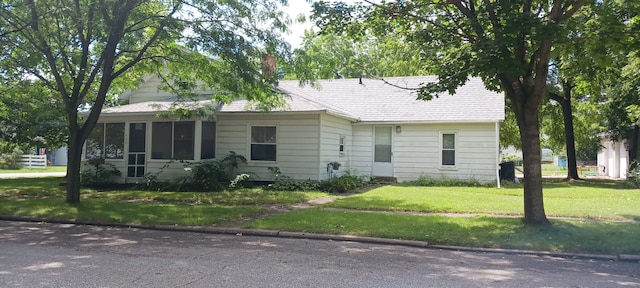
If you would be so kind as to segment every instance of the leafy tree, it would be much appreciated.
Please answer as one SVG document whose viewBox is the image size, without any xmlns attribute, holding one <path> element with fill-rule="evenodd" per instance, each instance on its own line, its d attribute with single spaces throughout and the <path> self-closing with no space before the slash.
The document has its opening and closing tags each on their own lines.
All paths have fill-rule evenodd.
<svg viewBox="0 0 640 288">
<path fill-rule="evenodd" d="M 296 49 L 293 54 L 293 62 L 288 71 L 288 78 L 313 79 L 355 78 L 362 77 L 381 77 L 423 75 L 429 73 L 424 68 L 422 56 L 419 49 L 397 37 L 376 37 L 372 35 L 364 35 L 360 37 L 354 38 L 344 34 L 339 35 L 333 34 L 316 34 L 311 31 L 306 31 L 300 48 Z"/>
<path fill-rule="evenodd" d="M 326 31 L 346 31 L 352 35 L 361 34 L 364 29 L 370 29 L 380 34 L 403 35 L 423 51 L 438 51 L 429 55 L 434 58 L 429 63 L 438 63 L 431 68 L 440 81 L 436 83 L 429 83 L 419 89 L 421 99 L 428 100 L 440 92 L 447 91 L 452 93 L 472 76 L 481 77 L 488 88 L 505 93 L 508 107 L 513 111 L 520 131 L 525 173 L 524 186 L 524 222 L 531 224 L 549 224 L 544 210 L 542 189 L 539 108 L 547 95 L 547 75 L 553 47 L 562 41 L 566 41 L 571 31 L 566 24 L 582 7 L 591 2 L 586 0 L 525 1 L 427 0 L 406 1 L 402 0 L 379 4 L 365 0 L 369 5 L 350 6 L 343 3 L 330 4 L 325 2 L 314 3 L 314 20 Z"/>
<path fill-rule="evenodd" d="M 0 87 L 0 128 L 0 138 L 3 142 L 0 146 L 0 152 L 9 153 L 17 148 L 23 151 L 27 151 L 35 147 L 45 147 L 51 149 L 56 149 L 64 146 L 67 138 L 66 122 L 62 108 L 58 101 L 53 99 L 51 91 L 39 81 L 24 80 L 5 84 Z"/>
<path fill-rule="evenodd" d="M 37 78 L 52 91 L 57 92 L 57 98 L 63 105 L 67 120 L 68 135 L 67 202 L 75 203 L 80 201 L 80 179 L 79 175 L 82 146 L 94 127 L 109 95 L 116 95 L 126 89 L 135 87 L 143 74 L 155 72 L 165 76 L 169 88 L 174 81 L 195 83 L 196 79 L 203 81 L 206 86 L 225 92 L 212 96 L 223 101 L 236 97 L 245 96 L 253 100 L 270 103 L 276 99 L 270 84 L 274 79 L 266 79 L 260 76 L 260 58 L 264 53 L 283 54 L 289 47 L 283 44 L 278 34 L 286 29 L 286 18 L 277 9 L 285 0 L 264 0 L 259 2 L 248 0 L 221 1 L 188 0 L 164 1 L 121 0 L 86 0 L 28 1 L 8 0 L 0 4 L 0 74 L 7 78 L 28 76 Z M 90 106 L 86 114 L 79 115 L 78 110 Z"/>
</svg>

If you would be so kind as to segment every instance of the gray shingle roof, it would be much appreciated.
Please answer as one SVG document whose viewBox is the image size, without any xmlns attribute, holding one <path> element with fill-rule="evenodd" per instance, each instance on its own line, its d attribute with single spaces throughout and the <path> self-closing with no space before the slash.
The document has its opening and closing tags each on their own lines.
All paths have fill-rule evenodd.
<svg viewBox="0 0 640 288">
<path fill-rule="evenodd" d="M 481 80 L 474 77 L 463 86 L 458 88 L 455 95 L 443 94 L 429 101 L 417 100 L 417 93 L 415 89 L 422 83 L 434 82 L 436 77 L 393 77 L 382 80 L 376 79 L 362 79 L 362 84 L 356 79 L 318 80 L 320 90 L 309 86 L 300 87 L 298 81 L 283 81 L 279 83 L 279 88 L 287 92 L 294 97 L 299 97 L 325 105 L 329 110 L 338 107 L 353 117 L 366 122 L 452 122 L 499 121 L 504 119 L 504 98 L 503 94 L 487 90 Z"/>
<path fill-rule="evenodd" d="M 295 112 L 324 112 L 358 121 L 367 122 L 491 122 L 504 120 L 504 95 L 487 90 L 480 79 L 474 78 L 458 89 L 454 96 L 445 93 L 429 101 L 417 100 L 416 88 L 422 83 L 434 82 L 436 77 L 394 77 L 383 79 L 362 79 L 362 83 L 357 79 L 318 80 L 316 88 L 309 85 L 300 87 L 298 80 L 281 81 L 277 88 L 286 94 L 286 106 L 272 110 L 274 112 L 290 111 Z M 104 108 L 103 114 L 122 113 L 155 113 L 168 110 L 175 98 Z M 218 113 L 233 113 L 258 111 L 246 100 L 238 100 L 218 107 Z M 187 107 L 192 107 L 216 104 L 211 99 L 181 103 Z"/>
</svg>

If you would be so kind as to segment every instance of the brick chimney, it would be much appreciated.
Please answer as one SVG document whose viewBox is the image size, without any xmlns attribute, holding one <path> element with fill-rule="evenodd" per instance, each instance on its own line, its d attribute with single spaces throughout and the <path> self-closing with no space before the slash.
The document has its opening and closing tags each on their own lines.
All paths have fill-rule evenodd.
<svg viewBox="0 0 640 288">
<path fill-rule="evenodd" d="M 276 79 L 276 57 L 270 54 L 264 54 L 262 57 L 262 74 L 263 78 L 271 81 L 275 81 Z"/>
</svg>

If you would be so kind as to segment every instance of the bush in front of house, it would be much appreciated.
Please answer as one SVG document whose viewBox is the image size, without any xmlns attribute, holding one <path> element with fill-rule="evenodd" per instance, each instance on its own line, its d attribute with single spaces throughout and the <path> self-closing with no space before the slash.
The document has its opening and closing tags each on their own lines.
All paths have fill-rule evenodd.
<svg viewBox="0 0 640 288">
<path fill-rule="evenodd" d="M 348 172 L 341 176 L 328 180 L 319 181 L 313 180 L 297 180 L 285 175 L 280 174 L 279 169 L 274 183 L 270 184 L 263 189 L 273 191 L 321 191 L 331 193 L 344 193 L 356 190 L 364 186 L 369 182 L 368 178 L 354 175 Z"/>
<path fill-rule="evenodd" d="M 332 193 L 342 193 L 351 192 L 363 187 L 369 183 L 369 180 L 365 177 L 354 175 L 347 171 L 346 173 L 338 177 L 328 180 L 322 181 L 320 184 L 320 191 Z"/>
<path fill-rule="evenodd" d="M 85 186 L 103 186 L 111 184 L 114 184 L 114 178 L 121 177 L 121 171 L 117 169 L 115 165 L 111 163 L 97 163 L 95 164 L 85 163 L 80 173 L 81 184 Z"/>
<path fill-rule="evenodd" d="M 187 190 L 192 191 L 202 191 L 213 192 L 222 191 L 226 189 L 233 189 L 246 188 L 251 186 L 251 175 L 246 173 L 242 174 L 236 174 L 236 170 L 242 164 L 247 164 L 246 158 L 232 151 L 220 160 L 211 160 L 198 162 L 188 165 L 188 169 L 190 170 L 190 174 L 178 180 L 179 191 L 183 191 Z"/>
<path fill-rule="evenodd" d="M 20 161 L 23 154 L 23 151 L 17 148 L 16 148 L 10 153 L 8 153 L 0 155 L 0 169 L 13 170 L 18 170 L 22 168 L 22 164 Z"/>
<path fill-rule="evenodd" d="M 407 186 L 435 186 L 458 187 L 490 187 L 494 185 L 493 183 L 482 183 L 477 180 L 473 179 L 466 180 L 456 179 L 448 179 L 444 178 L 438 179 L 430 178 L 425 176 L 421 176 L 421 177 L 413 181 L 408 181 L 401 184 Z"/>
</svg>

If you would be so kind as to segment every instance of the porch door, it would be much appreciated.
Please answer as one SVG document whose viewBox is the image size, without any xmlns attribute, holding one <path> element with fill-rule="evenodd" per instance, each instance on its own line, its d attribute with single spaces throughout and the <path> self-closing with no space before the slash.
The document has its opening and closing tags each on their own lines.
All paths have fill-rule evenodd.
<svg viewBox="0 0 640 288">
<path fill-rule="evenodd" d="M 127 164 L 127 177 L 132 178 L 137 178 L 144 177 L 145 172 L 146 156 L 146 123 L 129 123 L 129 144 Z"/>
<path fill-rule="evenodd" d="M 374 129 L 374 159 L 372 169 L 372 176 L 393 177 L 392 155 L 392 126 L 375 126 Z"/>
</svg>

